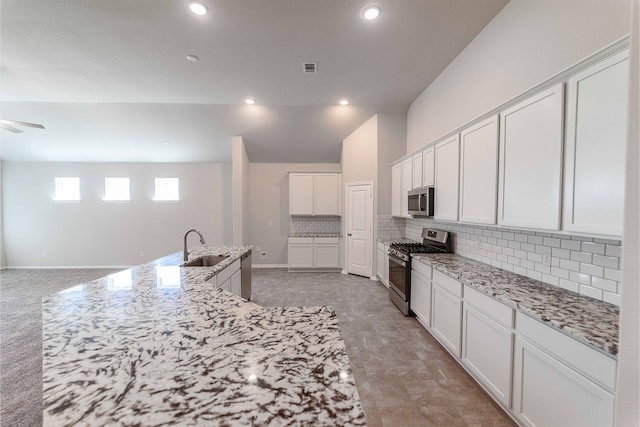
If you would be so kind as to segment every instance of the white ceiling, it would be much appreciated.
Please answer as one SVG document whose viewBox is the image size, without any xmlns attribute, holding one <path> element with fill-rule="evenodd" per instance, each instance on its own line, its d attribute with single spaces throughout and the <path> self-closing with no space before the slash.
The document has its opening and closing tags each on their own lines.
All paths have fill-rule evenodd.
<svg viewBox="0 0 640 427">
<path fill-rule="evenodd" d="M 409 105 L 499 11 L 509 0 L 374 0 L 383 9 L 380 19 L 371 23 L 361 19 L 361 9 L 372 2 L 361 0 L 204 0 L 210 11 L 205 17 L 191 14 L 184 0 L 1 0 L 0 21 L 1 118 L 44 124 L 45 130 L 26 128 L 22 135 L 0 130 L 2 159 L 21 161 L 110 161 L 161 162 L 230 161 L 232 135 L 243 135 L 251 162 L 339 162 L 341 141 L 372 115 L 378 112 L 405 113 Z M 303 61 L 318 61 L 318 75 L 303 75 Z M 352 102 L 344 108 L 335 104 L 343 96 Z M 243 105 L 245 97 L 255 97 L 257 105 Z M 184 58 L 191 53 L 201 59 L 194 64 Z"/>
</svg>

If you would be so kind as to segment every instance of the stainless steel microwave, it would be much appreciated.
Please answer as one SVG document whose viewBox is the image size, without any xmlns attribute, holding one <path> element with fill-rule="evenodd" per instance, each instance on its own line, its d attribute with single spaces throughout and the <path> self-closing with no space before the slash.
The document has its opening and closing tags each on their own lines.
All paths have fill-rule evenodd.
<svg viewBox="0 0 640 427">
<path fill-rule="evenodd" d="M 414 190 L 408 192 L 408 214 L 415 216 L 433 216 L 434 210 L 434 187 L 425 187 Z"/>
</svg>

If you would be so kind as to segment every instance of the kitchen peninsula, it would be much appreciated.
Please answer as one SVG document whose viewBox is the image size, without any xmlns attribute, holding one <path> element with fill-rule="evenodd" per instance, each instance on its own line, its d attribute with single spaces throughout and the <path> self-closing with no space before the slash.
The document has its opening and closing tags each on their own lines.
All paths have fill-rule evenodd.
<svg viewBox="0 0 640 427">
<path fill-rule="evenodd" d="M 273 425 L 362 426 L 366 423 L 335 313 L 331 307 L 288 307 L 264 308 L 207 282 L 250 251 L 252 247 L 205 247 L 194 250 L 190 258 L 208 255 L 230 255 L 214 267 L 181 267 L 182 260 L 179 252 L 140 266 L 62 291 L 43 299 L 43 426 L 98 425 L 143 425 L 150 426 L 183 425 Z"/>
</svg>

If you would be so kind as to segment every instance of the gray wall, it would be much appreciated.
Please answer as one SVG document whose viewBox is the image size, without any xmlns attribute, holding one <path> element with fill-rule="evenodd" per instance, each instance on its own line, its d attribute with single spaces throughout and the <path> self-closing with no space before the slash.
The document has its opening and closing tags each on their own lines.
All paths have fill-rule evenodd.
<svg viewBox="0 0 640 427">
<path fill-rule="evenodd" d="M 378 203 L 377 215 L 391 215 L 392 192 L 391 173 L 391 163 L 404 156 L 405 152 L 407 125 L 407 119 L 406 115 L 385 114 L 378 114 L 378 185 L 377 189 Z"/>
<path fill-rule="evenodd" d="M 248 244 L 249 224 L 249 177 L 250 169 L 248 156 L 242 136 L 234 136 L 232 139 L 232 172 L 233 176 L 232 193 L 232 198 L 226 201 L 232 203 L 233 221 L 233 244 L 237 246 L 242 246 Z"/>
<path fill-rule="evenodd" d="M 437 78 L 423 92 L 411 105 L 408 114 L 407 137 L 407 154 L 431 142 L 529 89 L 629 33 L 630 0 L 535 0 L 511 0 L 504 8 Z"/>
<path fill-rule="evenodd" d="M 289 196 L 288 171 L 340 171 L 340 164 L 300 164 L 278 163 L 249 163 L 249 181 L 248 238 L 245 243 L 260 247 L 260 251 L 267 252 L 268 256 L 264 259 L 260 258 L 259 251 L 255 249 L 252 259 L 254 265 L 261 265 L 282 266 L 288 264 L 287 249 L 287 241 L 289 233 Z M 272 227 L 268 227 L 271 222 Z"/>
<path fill-rule="evenodd" d="M 190 228 L 198 228 L 205 236 L 209 245 L 232 244 L 231 183 L 231 164 L 210 163 L 167 164 L 105 163 L 52 163 L 4 162 L 2 170 L 3 198 L 4 241 L 9 267 L 38 266 L 66 267 L 71 266 L 111 266 L 134 265 L 181 250 L 183 234 Z M 81 203 L 60 203 L 53 201 L 54 180 L 55 176 L 79 176 L 81 183 Z M 104 193 L 104 180 L 105 176 L 129 176 L 131 184 L 131 203 L 107 203 L 102 200 Z M 155 177 L 180 177 L 180 203 L 153 203 Z M 197 245 L 197 239 L 193 238 L 191 245 Z"/>
</svg>

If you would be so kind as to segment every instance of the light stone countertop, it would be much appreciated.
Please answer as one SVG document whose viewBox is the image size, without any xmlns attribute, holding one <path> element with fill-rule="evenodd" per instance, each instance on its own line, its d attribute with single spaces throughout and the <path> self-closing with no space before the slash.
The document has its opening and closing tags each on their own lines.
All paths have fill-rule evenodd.
<svg viewBox="0 0 640 427">
<path fill-rule="evenodd" d="M 617 306 L 588 297 L 473 260 L 468 258 L 453 254 L 413 254 L 412 258 L 421 262 L 481 292 L 494 298 L 519 311 L 556 329 L 616 359 L 618 350 L 619 324 L 619 310 Z"/>
<path fill-rule="evenodd" d="M 228 259 L 213 267 L 178 267 L 183 261 L 180 252 L 43 298 L 43 426 L 143 425 L 147 426 L 188 425 L 208 426 L 265 425 L 362 426 L 366 423 L 335 313 L 331 307 L 292 307 L 264 308 L 205 282 L 252 248 L 204 247 L 193 250 L 190 256 L 229 254 Z"/>
</svg>

